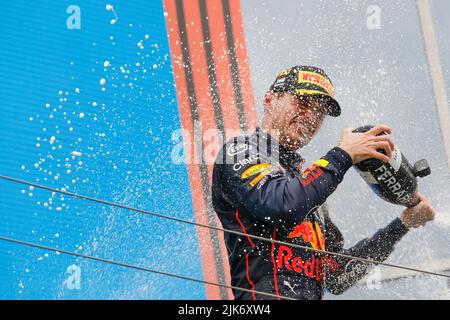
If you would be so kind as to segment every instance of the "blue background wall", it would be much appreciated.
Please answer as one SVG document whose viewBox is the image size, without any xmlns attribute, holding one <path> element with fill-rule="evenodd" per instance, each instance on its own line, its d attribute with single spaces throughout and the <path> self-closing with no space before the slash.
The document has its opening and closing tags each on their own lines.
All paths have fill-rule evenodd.
<svg viewBox="0 0 450 320">
<path fill-rule="evenodd" d="M 174 165 L 170 157 L 174 143 L 171 139 L 171 133 L 180 126 L 162 1 L 114 1 L 114 8 L 120 18 L 114 26 L 109 23 L 114 13 L 106 10 L 104 1 L 16 1 L 3 4 L 0 13 L 0 80 L 0 152 L 0 174 L 59 188 L 65 187 L 69 191 L 187 219 L 194 219 L 186 166 Z M 201 279 L 202 272 L 195 228 L 188 226 L 56 194 L 6 181 L 0 179 L 0 235 Z M 12 299 L 145 298 L 149 299 L 170 298 L 205 299 L 205 291 L 203 285 L 44 251 L 0 242 L 0 298 Z M 67 29 L 67 6 L 77 4 L 81 10 L 81 30 Z M 67 269 L 72 264 L 80 268 L 81 289 L 69 289 L 67 283 L 71 276 Z M 81 152 L 81 156 L 72 158 L 71 151 Z M 111 67 L 103 68 L 104 60 L 109 60 Z M 99 80 L 105 78 L 104 93 Z M 50 145 L 52 135 L 57 139 Z"/>
</svg>

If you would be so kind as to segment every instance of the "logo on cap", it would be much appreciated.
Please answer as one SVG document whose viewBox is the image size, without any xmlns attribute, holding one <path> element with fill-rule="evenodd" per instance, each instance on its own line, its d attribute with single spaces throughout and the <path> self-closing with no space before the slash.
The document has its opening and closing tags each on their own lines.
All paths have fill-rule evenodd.
<svg viewBox="0 0 450 320">
<path fill-rule="evenodd" d="M 328 79 L 317 73 L 305 71 L 300 71 L 298 74 L 298 80 L 297 78 L 298 83 L 310 83 L 320 87 L 330 96 L 333 97 L 334 95 L 333 88 L 331 83 Z"/>
</svg>

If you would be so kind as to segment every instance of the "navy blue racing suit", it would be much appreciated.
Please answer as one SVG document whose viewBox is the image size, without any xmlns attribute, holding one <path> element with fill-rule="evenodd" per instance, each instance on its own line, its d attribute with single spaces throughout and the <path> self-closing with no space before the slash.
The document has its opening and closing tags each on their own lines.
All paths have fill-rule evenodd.
<svg viewBox="0 0 450 320">
<path fill-rule="evenodd" d="M 326 200 L 335 190 L 352 164 L 351 156 L 339 147 L 334 147 L 310 167 L 302 171 L 303 158 L 297 153 L 287 150 L 268 134 L 257 128 L 252 135 L 237 137 L 227 142 L 221 150 L 214 164 L 212 188 L 212 200 L 213 206 L 224 228 L 236 231 L 248 235 L 253 235 L 295 244 L 321 250 L 346 254 L 351 256 L 384 261 L 393 250 L 396 243 L 407 233 L 407 229 L 398 217 L 370 238 L 364 239 L 348 250 L 343 248 L 343 236 L 329 216 Z M 271 297 L 255 293 L 258 291 L 270 293 L 279 297 L 287 297 L 299 299 L 321 299 L 325 289 L 334 294 L 341 294 L 370 272 L 371 263 L 289 246 L 224 232 L 225 242 L 229 256 L 232 285 L 250 290 L 252 292 L 233 291 L 235 299 L 270 299 Z"/>
</svg>

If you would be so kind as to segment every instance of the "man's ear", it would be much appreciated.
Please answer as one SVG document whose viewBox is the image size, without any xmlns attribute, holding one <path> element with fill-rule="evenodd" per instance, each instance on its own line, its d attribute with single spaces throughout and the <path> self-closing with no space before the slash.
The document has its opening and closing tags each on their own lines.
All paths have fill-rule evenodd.
<svg viewBox="0 0 450 320">
<path fill-rule="evenodd" d="M 272 103 L 276 96 L 276 95 L 273 91 L 269 90 L 270 91 L 267 91 L 265 95 L 263 100 L 264 110 L 269 113 L 271 113 L 272 109 Z"/>
</svg>

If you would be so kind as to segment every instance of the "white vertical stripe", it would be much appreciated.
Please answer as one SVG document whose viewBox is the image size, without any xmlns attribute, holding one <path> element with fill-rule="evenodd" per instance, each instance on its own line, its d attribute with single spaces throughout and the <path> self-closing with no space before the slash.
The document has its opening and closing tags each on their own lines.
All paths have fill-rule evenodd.
<svg viewBox="0 0 450 320">
<path fill-rule="evenodd" d="M 433 24 L 431 12 L 428 0 L 417 0 L 416 3 L 419 14 L 422 32 L 424 40 L 428 64 L 430 71 L 435 100 L 437 108 L 438 114 L 444 146 L 447 158 L 447 164 L 450 172 L 450 113 L 444 80 L 440 63 L 438 47 L 433 27 Z"/>
</svg>

